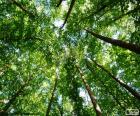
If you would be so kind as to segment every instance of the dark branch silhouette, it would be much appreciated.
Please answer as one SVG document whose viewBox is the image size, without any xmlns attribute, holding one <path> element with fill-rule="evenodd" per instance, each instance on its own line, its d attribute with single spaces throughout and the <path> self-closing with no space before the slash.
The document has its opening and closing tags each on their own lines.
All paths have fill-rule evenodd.
<svg viewBox="0 0 140 116">
<path fill-rule="evenodd" d="M 9 116 L 14 115 L 12 116 L 17 115 L 32 115 L 36 116 L 37 115 L 38 116 L 39 114 L 40 113 L 35 113 L 23 112 L 16 112 L 12 113 L 1 111 L 0 112 L 0 116 L 7 116 L 11 115 Z"/>
<path fill-rule="evenodd" d="M 118 98 L 114 95 L 115 94 L 111 92 L 111 88 L 108 87 L 104 82 L 105 81 L 102 81 L 101 79 L 99 80 L 102 85 L 103 85 L 106 90 L 106 92 L 108 92 L 119 106 L 123 109 L 125 110 L 125 108 L 121 103 Z M 86 65 L 87 67 L 94 76 L 95 73 L 92 68 L 91 66 L 87 61 L 86 59 Z"/>
<path fill-rule="evenodd" d="M 46 116 L 50 116 L 49 115 L 51 108 L 52 103 L 53 103 L 55 91 L 56 91 L 57 83 L 59 76 L 56 72 L 56 76 L 53 90 L 51 96 L 48 106 L 46 113 Z"/>
<path fill-rule="evenodd" d="M 96 98 L 90 88 L 90 87 L 84 78 L 84 74 L 83 73 L 80 69 L 80 67 L 76 65 L 76 67 L 80 74 L 80 76 L 84 84 L 84 86 L 85 86 L 88 93 L 90 97 L 91 101 L 93 105 L 94 110 L 95 108 L 96 114 L 97 116 L 101 116 L 102 114 L 102 112 L 97 102 Z"/>
<path fill-rule="evenodd" d="M 16 99 L 23 91 L 23 90 L 25 87 L 26 86 L 22 86 L 11 98 L 4 108 L 3 109 L 4 112 L 6 112 L 10 107 Z"/>
<path fill-rule="evenodd" d="M 59 0 L 59 2 L 56 7 L 59 7 L 61 4 L 63 0 Z"/>
<path fill-rule="evenodd" d="M 19 95 L 23 93 L 25 88 L 29 82 L 32 78 L 30 77 L 25 83 L 25 84 L 20 87 L 17 91 L 17 92 L 14 93 L 11 97 L 9 101 L 5 106 L 3 109 L 3 112 L 7 112 L 7 111 L 14 102 L 16 101 L 17 97 L 19 97 Z"/>
<path fill-rule="evenodd" d="M 111 77 L 112 77 L 112 79 L 116 81 L 118 83 L 129 92 L 136 98 L 139 100 L 140 100 L 140 93 L 139 93 L 136 91 L 131 87 L 121 80 L 117 78 L 109 71 L 101 65 L 96 62 L 96 61 L 91 59 L 92 62 L 97 66 L 104 71 Z"/>
<path fill-rule="evenodd" d="M 92 30 L 85 29 L 86 31 L 95 37 L 96 37 L 101 40 L 106 41 L 104 42 L 111 43 L 113 45 L 118 46 L 122 48 L 127 49 L 138 54 L 140 54 L 140 46 L 139 46 L 135 44 L 128 43 L 121 40 L 114 39 L 107 37 L 97 34 L 96 33 L 91 31 Z"/>
<path fill-rule="evenodd" d="M 68 17 L 69 17 L 71 12 L 76 0 L 72 0 L 67 14 L 63 24 L 61 28 L 62 29 L 65 25 L 68 19 Z"/>
<path fill-rule="evenodd" d="M 29 16 L 34 17 L 36 16 L 31 12 L 30 12 L 21 4 L 14 0 L 12 0 L 13 4 L 14 4 L 18 7 L 23 11 L 29 15 Z"/>
<path fill-rule="evenodd" d="M 128 12 L 121 15 L 115 18 L 111 21 L 110 21 L 105 25 L 109 25 L 119 20 L 125 16 L 129 15 L 136 12 L 140 9 L 140 6 L 138 6 L 132 10 L 128 11 Z"/>
</svg>

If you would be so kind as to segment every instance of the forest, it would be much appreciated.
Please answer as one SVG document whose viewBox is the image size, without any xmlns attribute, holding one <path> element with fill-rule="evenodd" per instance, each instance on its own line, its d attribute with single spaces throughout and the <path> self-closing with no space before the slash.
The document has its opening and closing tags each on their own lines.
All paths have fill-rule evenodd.
<svg viewBox="0 0 140 116">
<path fill-rule="evenodd" d="M 140 0 L 0 0 L 0 116 L 80 116 L 115 116 L 140 115 Z"/>
</svg>

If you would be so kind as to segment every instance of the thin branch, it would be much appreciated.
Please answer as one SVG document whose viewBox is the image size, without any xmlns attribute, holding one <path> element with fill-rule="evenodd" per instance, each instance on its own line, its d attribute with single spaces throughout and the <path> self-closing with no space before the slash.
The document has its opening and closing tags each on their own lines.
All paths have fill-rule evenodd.
<svg viewBox="0 0 140 116">
<path fill-rule="evenodd" d="M 52 92 L 50 100 L 48 106 L 46 113 L 46 116 L 50 116 L 49 115 L 51 108 L 52 103 L 53 103 L 55 91 L 56 91 L 57 83 L 59 76 L 58 72 L 56 70 L 56 75 L 54 87 Z"/>
<path fill-rule="evenodd" d="M 86 31 L 95 37 L 96 37 L 101 40 L 106 41 L 104 42 L 111 43 L 113 45 L 118 46 L 122 48 L 127 49 L 138 54 L 140 54 L 140 46 L 139 46 L 135 44 L 128 43 L 121 40 L 115 39 L 114 39 L 107 37 L 97 34 L 96 33 L 91 31 L 92 30 L 86 29 L 85 28 Z"/>
<path fill-rule="evenodd" d="M 71 12 L 76 0 L 72 0 L 70 6 L 70 7 L 67 14 L 63 24 L 61 28 L 62 29 L 65 25 L 68 19 L 68 17 L 69 17 Z"/>
<path fill-rule="evenodd" d="M 29 16 L 34 17 L 36 16 L 31 12 L 30 12 L 21 4 L 14 0 L 12 0 L 13 4 L 14 4 L 18 7 L 23 11 L 29 15 Z"/>
<path fill-rule="evenodd" d="M 84 74 L 83 73 L 80 69 L 80 67 L 76 65 L 76 67 L 80 74 L 80 76 L 84 84 L 84 86 L 85 86 L 87 91 L 89 95 L 94 108 L 96 112 L 96 114 L 97 116 L 101 116 L 102 114 L 102 112 L 99 105 L 98 104 L 96 98 L 90 88 L 90 87 L 84 78 Z"/>
<path fill-rule="evenodd" d="M 90 61 L 91 61 L 97 66 L 104 71 L 111 77 L 112 77 L 112 79 L 116 81 L 118 83 L 130 93 L 136 98 L 139 100 L 140 100 L 140 93 L 139 93 L 136 91 L 131 87 L 121 80 L 117 78 L 109 71 L 101 65 L 96 62 L 96 61 L 91 59 Z"/>
<path fill-rule="evenodd" d="M 59 7 L 61 4 L 63 0 L 59 0 L 59 2 L 56 7 Z"/>
<path fill-rule="evenodd" d="M 25 86 L 22 86 L 11 98 L 4 108 L 3 109 L 4 112 L 6 112 L 10 107 L 19 95 L 22 93 Z"/>
<path fill-rule="evenodd" d="M 109 25 L 119 20 L 125 16 L 129 15 L 139 10 L 140 8 L 140 6 L 138 6 L 132 10 L 128 11 L 128 12 L 121 15 L 117 17 L 108 23 L 106 24 Z"/>
<path fill-rule="evenodd" d="M 4 112 L 6 112 L 15 101 L 18 96 L 19 98 L 19 96 L 24 90 L 27 85 L 31 79 L 31 76 L 27 81 L 26 83 L 25 81 L 25 84 L 21 86 L 19 90 L 17 92 L 12 95 L 9 101 L 5 106 L 3 109 Z"/>
<path fill-rule="evenodd" d="M 101 84 L 105 87 L 106 91 L 107 92 L 112 96 L 115 101 L 121 108 L 125 110 L 125 107 L 123 106 L 122 105 L 120 101 L 119 101 L 117 97 L 114 96 L 114 95 L 110 90 L 101 79 L 99 80 Z M 86 59 L 86 65 L 88 69 L 89 69 L 92 74 L 94 74 L 94 72 L 90 64 L 89 65 Z"/>
</svg>

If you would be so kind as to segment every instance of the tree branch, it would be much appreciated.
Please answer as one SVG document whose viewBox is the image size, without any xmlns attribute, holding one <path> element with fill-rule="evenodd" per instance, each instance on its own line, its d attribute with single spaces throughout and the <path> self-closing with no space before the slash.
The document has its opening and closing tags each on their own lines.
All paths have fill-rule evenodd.
<svg viewBox="0 0 140 116">
<path fill-rule="evenodd" d="M 101 40 L 106 41 L 104 42 L 110 43 L 115 46 L 118 46 L 122 48 L 127 49 L 138 54 L 140 54 L 140 46 L 139 46 L 135 44 L 128 43 L 121 40 L 118 40 L 107 37 L 97 34 L 96 33 L 91 31 L 92 30 L 85 29 L 86 31 L 95 37 L 96 37 Z"/>
<path fill-rule="evenodd" d="M 114 96 L 114 95 L 110 90 L 100 78 L 99 82 L 100 80 L 101 84 L 105 87 L 106 91 L 107 92 L 112 96 L 115 101 L 121 108 L 125 110 L 125 107 L 123 106 L 122 105 L 120 101 L 119 101 L 117 97 Z M 89 65 L 86 59 L 86 65 L 88 69 L 89 69 L 92 74 L 94 74 L 94 72 L 90 64 Z"/>
<path fill-rule="evenodd" d="M 63 0 L 59 0 L 59 2 L 56 7 L 59 7 L 61 4 Z"/>
<path fill-rule="evenodd" d="M 14 4 L 18 7 L 23 11 L 29 15 L 29 16 L 34 17 L 36 16 L 31 12 L 30 12 L 21 4 L 14 0 L 12 0 L 13 4 Z"/>
<path fill-rule="evenodd" d="M 121 15 L 117 17 L 111 21 L 110 21 L 106 24 L 109 25 L 117 21 L 118 20 L 119 20 L 125 16 L 126 16 L 135 12 L 139 10 L 140 8 L 140 6 L 138 6 L 132 10 L 128 11 L 128 12 Z"/>
<path fill-rule="evenodd" d="M 84 84 L 84 86 L 85 86 L 87 91 L 89 95 L 94 108 L 96 112 L 96 114 L 97 116 L 101 116 L 102 114 L 102 112 L 99 105 L 98 104 L 96 98 L 93 94 L 93 93 L 90 88 L 90 87 L 84 78 L 84 74 L 83 73 L 80 69 L 80 67 L 76 65 L 76 67 L 80 74 L 80 76 Z"/>
<path fill-rule="evenodd" d="M 76 0 L 72 0 L 70 6 L 70 7 L 67 14 L 63 24 L 61 28 L 62 29 L 65 25 L 68 19 L 68 17 L 69 17 L 71 12 Z"/>
<path fill-rule="evenodd" d="M 101 65 L 96 62 L 96 61 L 91 59 L 90 61 L 91 61 L 97 66 L 104 71 L 111 77 L 112 77 L 112 79 L 116 81 L 118 83 L 129 92 L 136 98 L 139 100 L 140 100 L 140 93 L 139 93 L 133 89 L 133 88 L 129 86 L 121 80 L 115 77 L 114 75 Z"/>
<path fill-rule="evenodd" d="M 46 116 L 50 116 L 49 115 L 51 108 L 52 103 L 54 98 L 54 94 L 56 90 L 57 84 L 57 83 L 59 76 L 56 70 L 56 75 L 54 87 L 51 95 L 51 99 L 50 99 L 46 113 Z"/>
</svg>

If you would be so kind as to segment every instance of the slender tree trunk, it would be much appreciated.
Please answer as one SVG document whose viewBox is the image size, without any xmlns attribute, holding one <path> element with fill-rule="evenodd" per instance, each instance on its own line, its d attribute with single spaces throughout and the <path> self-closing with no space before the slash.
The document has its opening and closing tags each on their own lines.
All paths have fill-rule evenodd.
<svg viewBox="0 0 140 116">
<path fill-rule="evenodd" d="M 21 86 L 19 90 L 14 94 L 12 95 L 10 100 L 9 101 L 3 109 L 4 112 L 6 112 L 10 107 L 13 103 L 14 101 L 15 103 L 16 98 L 19 97 L 19 96 L 24 90 L 27 85 L 31 79 L 31 76 L 25 83 L 25 84 Z"/>
<path fill-rule="evenodd" d="M 80 76 L 84 84 L 84 86 L 85 86 L 88 93 L 92 102 L 94 108 L 96 112 L 96 114 L 97 116 L 101 116 L 102 114 L 101 110 L 97 102 L 95 97 L 92 92 L 89 85 L 87 83 L 85 79 L 84 78 L 83 72 L 82 72 L 78 66 L 76 66 L 80 74 Z"/>
<path fill-rule="evenodd" d="M 62 105 L 61 107 L 58 103 L 58 109 L 60 113 L 60 116 L 63 116 L 63 110 Z"/>
<path fill-rule="evenodd" d="M 97 61 L 92 60 L 93 63 L 104 71 L 109 75 L 111 75 L 109 76 L 113 78 L 111 79 L 113 79 L 118 83 L 129 92 L 136 98 L 139 100 L 140 100 L 140 93 L 139 93 L 136 91 L 131 87 L 124 83 L 122 80 L 118 79 L 110 72 L 101 65 L 96 62 Z"/>
<path fill-rule="evenodd" d="M 3 109 L 4 112 L 6 112 L 10 107 L 19 95 L 22 93 L 23 89 L 24 88 L 20 88 L 11 98 L 4 108 Z"/>
<path fill-rule="evenodd" d="M 58 78 L 59 76 L 57 72 L 56 75 L 56 76 L 53 90 L 51 96 L 50 101 L 48 105 L 47 111 L 46 112 L 46 116 L 50 116 L 49 115 L 51 109 L 51 106 L 53 102 L 54 98 L 54 94 L 56 90 Z"/>
<path fill-rule="evenodd" d="M 62 100 L 60 106 L 58 103 L 58 107 L 60 112 L 60 116 L 63 116 L 63 94 L 62 96 Z"/>
<path fill-rule="evenodd" d="M 99 82 L 100 81 L 102 85 L 106 88 L 106 91 L 107 92 L 112 96 L 115 101 L 121 108 L 125 110 L 125 107 L 123 106 L 122 105 L 120 101 L 119 101 L 117 97 L 115 97 L 111 91 L 109 90 L 111 89 L 107 89 L 108 88 L 100 78 Z M 86 62 L 86 63 L 87 68 L 92 72 L 90 73 L 94 74 L 94 71 L 93 71 L 91 66 Z"/>
<path fill-rule="evenodd" d="M 67 14 L 64 22 L 61 28 L 62 29 L 65 25 L 68 19 L 68 17 L 69 17 L 71 12 L 76 0 L 72 0 L 70 6 L 70 7 Z"/>
<path fill-rule="evenodd" d="M 90 30 L 86 29 L 87 32 L 101 40 L 106 41 L 104 42 L 111 43 L 113 45 L 118 46 L 122 48 L 127 49 L 138 54 L 140 54 L 140 46 L 133 44 L 125 42 L 121 40 L 118 40 L 106 37 L 103 36 L 95 33 Z"/>
<path fill-rule="evenodd" d="M 56 7 L 59 7 L 61 4 L 63 0 L 59 0 L 59 2 Z"/>
</svg>

